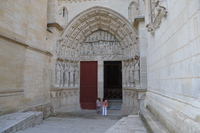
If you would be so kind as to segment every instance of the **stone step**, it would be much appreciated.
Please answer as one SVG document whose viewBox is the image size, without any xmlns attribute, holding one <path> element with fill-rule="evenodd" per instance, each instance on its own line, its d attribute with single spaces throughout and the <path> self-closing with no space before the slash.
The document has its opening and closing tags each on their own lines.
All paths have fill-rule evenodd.
<svg viewBox="0 0 200 133">
<path fill-rule="evenodd" d="M 143 109 L 140 111 L 140 115 L 149 132 L 152 133 L 170 133 L 156 118 L 148 109 Z"/>
<path fill-rule="evenodd" d="M 109 106 L 108 105 L 108 110 L 121 110 L 122 102 L 122 100 L 108 100 Z"/>
<path fill-rule="evenodd" d="M 115 123 L 112 127 L 108 129 L 105 133 L 137 133 L 135 132 L 140 133 L 148 133 L 142 122 L 140 117 L 138 116 L 140 115 L 129 115 L 129 116 L 121 118 L 118 122 Z"/>
<path fill-rule="evenodd" d="M 42 123 L 43 117 L 43 113 L 41 112 L 29 111 L 27 112 L 16 112 L 14 113 L 1 116 L 0 117 L 0 133 L 12 133 L 16 132 L 20 130 L 23 130 L 29 127 L 33 127 L 34 126 Z"/>
</svg>

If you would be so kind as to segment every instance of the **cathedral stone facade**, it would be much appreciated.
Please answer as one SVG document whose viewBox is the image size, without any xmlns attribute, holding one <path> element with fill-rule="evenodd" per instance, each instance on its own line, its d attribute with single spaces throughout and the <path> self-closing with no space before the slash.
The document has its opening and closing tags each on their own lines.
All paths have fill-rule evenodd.
<svg viewBox="0 0 200 133">
<path fill-rule="evenodd" d="M 199 29 L 200 25 L 200 2 L 196 0 L 84 0 L 1 0 L 0 5 L 0 102 L 0 115 L 2 115 L 22 110 L 27 111 L 31 110 L 42 111 L 45 118 L 58 113 L 84 109 L 94 109 L 95 101 L 97 97 L 113 100 L 122 100 L 122 105 L 121 109 L 137 114 L 144 108 L 148 109 L 170 132 L 182 132 L 186 133 L 193 132 L 200 132 L 200 50 L 199 40 L 200 38 L 200 33 Z"/>
</svg>

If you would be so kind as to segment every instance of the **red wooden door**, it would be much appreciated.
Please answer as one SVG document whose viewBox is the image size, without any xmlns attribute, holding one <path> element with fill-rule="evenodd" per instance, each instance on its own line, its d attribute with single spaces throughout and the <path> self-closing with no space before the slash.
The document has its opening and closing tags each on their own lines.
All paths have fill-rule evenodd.
<svg viewBox="0 0 200 133">
<path fill-rule="evenodd" d="M 84 109 L 96 109 L 96 105 L 97 91 L 97 62 L 95 61 L 85 62 L 87 61 L 82 61 L 80 66 L 80 100 L 81 108 Z"/>
</svg>

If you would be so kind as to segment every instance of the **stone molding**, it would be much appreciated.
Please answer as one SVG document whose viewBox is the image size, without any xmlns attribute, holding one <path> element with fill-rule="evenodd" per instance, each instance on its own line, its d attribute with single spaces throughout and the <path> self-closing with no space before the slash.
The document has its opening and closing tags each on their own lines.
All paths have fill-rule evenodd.
<svg viewBox="0 0 200 133">
<path fill-rule="evenodd" d="M 24 42 L 17 39 L 17 38 L 6 36 L 8 35 L 4 35 L 0 33 L 0 38 L 13 42 L 16 44 L 17 44 L 26 48 L 37 52 L 43 54 L 50 56 L 54 56 L 48 51 L 46 51 L 36 47 L 32 46 L 29 45 Z"/>
<path fill-rule="evenodd" d="M 24 42 L 16 38 L 7 36 L 7 35 L 0 33 L 0 38 L 10 41 L 22 46 L 27 47 L 29 46 Z"/>
<path fill-rule="evenodd" d="M 56 89 L 58 90 L 54 89 L 56 90 L 51 90 L 50 94 L 51 92 L 51 98 L 54 98 L 52 99 L 57 98 L 61 98 L 68 97 L 77 96 L 78 97 L 79 96 L 78 92 L 78 88 L 74 88 L 76 89 Z"/>
<path fill-rule="evenodd" d="M 58 29 L 59 30 L 63 30 L 63 27 L 58 24 L 59 23 L 54 22 L 53 23 L 49 23 L 48 22 L 47 27 L 54 27 Z"/>
<path fill-rule="evenodd" d="M 11 90 L 0 90 L 0 97 L 5 97 L 19 95 L 24 95 L 24 90 L 22 89 L 11 89 L 13 90 L 9 89 Z"/>
<path fill-rule="evenodd" d="M 148 24 L 146 25 L 147 29 L 147 31 L 151 33 L 152 34 L 154 34 L 156 29 L 160 28 L 160 27 L 163 17 L 164 19 L 167 15 L 167 11 L 166 6 L 165 8 L 162 4 L 161 6 L 161 0 L 152 0 L 151 3 L 150 2 L 152 8 L 151 9 L 151 15 L 152 21 Z"/>
<path fill-rule="evenodd" d="M 60 3 L 62 1 L 67 3 L 71 3 L 82 2 L 90 2 L 99 1 L 103 1 L 101 0 L 60 0 Z"/>
<path fill-rule="evenodd" d="M 44 54 L 49 56 L 53 56 L 53 54 L 52 54 L 48 51 L 43 50 L 39 48 L 32 46 L 28 46 L 27 49 L 29 49 L 33 51 L 35 51 L 39 53 Z"/>
<path fill-rule="evenodd" d="M 133 24 L 136 28 L 138 26 L 139 22 L 144 22 L 145 20 L 144 16 L 140 16 L 142 17 L 136 17 L 134 20 Z"/>
<path fill-rule="evenodd" d="M 142 89 L 130 88 L 123 88 L 123 90 L 129 90 L 127 91 L 133 90 L 139 92 L 146 92 L 148 90 L 146 89 Z"/>
</svg>

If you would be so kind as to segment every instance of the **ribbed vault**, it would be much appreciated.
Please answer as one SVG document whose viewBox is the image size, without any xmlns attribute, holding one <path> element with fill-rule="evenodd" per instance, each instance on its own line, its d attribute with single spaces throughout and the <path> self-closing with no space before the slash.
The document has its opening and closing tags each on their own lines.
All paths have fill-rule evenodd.
<svg viewBox="0 0 200 133">
<path fill-rule="evenodd" d="M 64 52 L 76 50 L 80 48 L 81 44 L 87 37 L 93 33 L 98 30 L 102 30 L 106 31 L 114 36 L 118 41 L 121 47 L 126 50 L 130 49 L 130 47 L 134 47 L 134 54 L 133 56 L 132 54 L 133 58 L 138 51 L 137 44 L 137 33 L 128 20 L 118 13 L 110 9 L 102 7 L 93 7 L 85 11 L 76 16 L 68 25 L 64 31 L 62 35 L 61 39 L 59 39 L 59 44 L 61 44 L 65 50 L 60 50 Z M 60 54 L 59 56 L 64 58 L 69 57 L 71 58 L 71 54 L 63 53 L 62 56 Z"/>
</svg>

